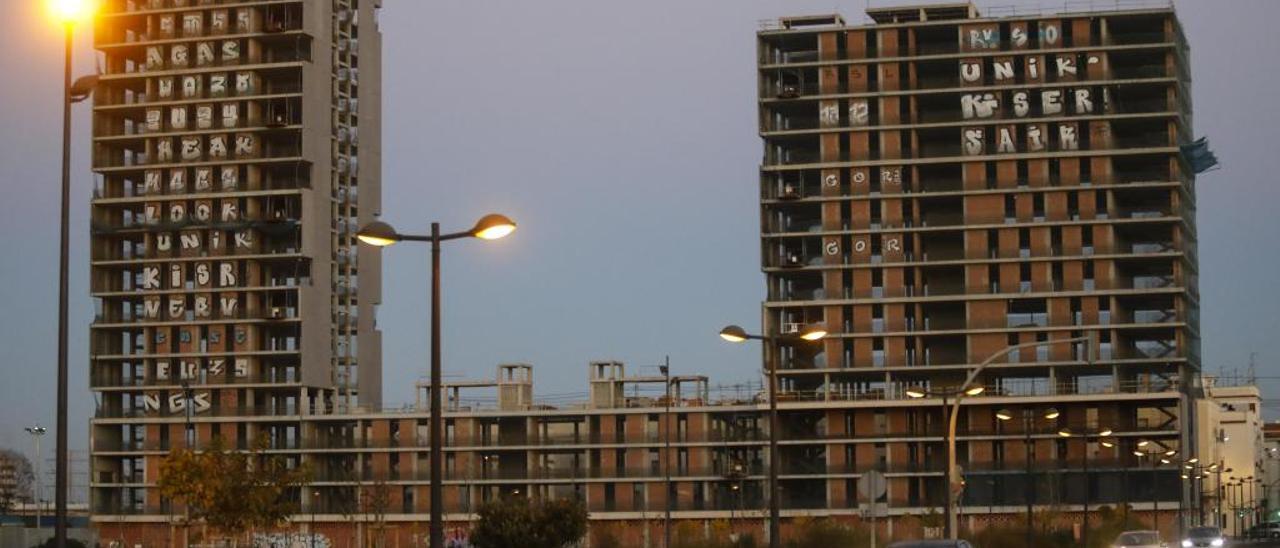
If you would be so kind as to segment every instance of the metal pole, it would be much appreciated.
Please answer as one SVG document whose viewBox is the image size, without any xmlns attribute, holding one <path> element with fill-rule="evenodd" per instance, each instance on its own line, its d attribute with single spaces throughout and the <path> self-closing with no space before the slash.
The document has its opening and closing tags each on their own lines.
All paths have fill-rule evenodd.
<svg viewBox="0 0 1280 548">
<path fill-rule="evenodd" d="M 440 230 L 439 223 L 432 223 L 431 232 L 431 255 L 432 267 L 431 290 L 431 363 L 430 436 L 430 548 L 443 548 L 443 523 L 442 462 L 443 440 L 441 348 L 440 321 L 441 314 L 440 289 Z"/>
<path fill-rule="evenodd" d="M 1082 530 L 1082 546 L 1089 547 L 1089 506 L 1091 490 L 1089 471 L 1090 448 L 1089 441 L 1089 434 L 1084 435 L 1084 463 L 1083 467 L 1084 475 L 1083 525 Z"/>
<path fill-rule="evenodd" d="M 1254 503 L 1254 486 L 1255 480 L 1250 480 L 1248 487 L 1249 493 L 1247 503 L 1248 507 L 1247 508 L 1248 512 L 1247 517 L 1246 527 L 1250 527 L 1255 523 L 1254 510 L 1256 506 Z"/>
<path fill-rule="evenodd" d="M 186 449 L 194 452 L 195 436 L 192 426 L 192 416 L 193 392 L 188 381 L 182 380 L 182 388 L 184 393 L 185 405 L 185 433 Z M 183 547 L 190 547 L 190 508 L 189 504 L 184 504 L 183 541 Z"/>
<path fill-rule="evenodd" d="M 33 433 L 32 434 L 34 439 L 35 447 L 36 468 L 35 487 L 36 519 L 35 527 L 38 533 L 41 528 L 41 522 L 42 514 L 40 480 L 42 472 L 41 461 L 40 438 L 42 434 Z"/>
<path fill-rule="evenodd" d="M 1151 490 L 1151 497 L 1153 518 L 1152 529 L 1158 531 L 1159 522 L 1158 517 L 1157 478 L 1157 468 L 1158 458 L 1155 453 L 1148 451 L 1145 456 L 1152 459 L 1151 476 L 1152 483 Z"/>
<path fill-rule="evenodd" d="M 666 455 L 664 461 L 665 488 L 666 492 L 663 498 L 664 502 L 664 548 L 669 548 L 671 541 L 672 485 L 670 461 L 672 457 L 671 450 L 672 423 L 671 418 L 671 396 L 670 363 L 669 356 L 665 356 L 663 371 L 665 390 L 665 413 L 666 431 L 664 436 L 665 440 L 665 451 Z"/>
<path fill-rule="evenodd" d="M 68 443 L 67 439 L 68 409 L 68 312 L 69 256 L 70 148 L 71 69 L 74 26 L 67 22 L 65 29 L 65 42 L 63 112 L 63 123 L 60 242 L 57 371 L 56 458 L 55 501 L 55 548 L 66 547 L 67 523 Z"/>
<path fill-rule="evenodd" d="M 1223 463 L 1220 461 L 1215 472 L 1215 524 L 1221 527 L 1225 526 L 1222 513 L 1222 506 L 1223 488 L 1221 478 Z"/>
<path fill-rule="evenodd" d="M 769 469 L 768 478 L 769 500 L 769 548 L 780 548 L 780 506 L 778 481 L 779 471 L 779 452 L 778 448 L 779 426 L 777 403 L 777 377 L 776 373 L 777 365 L 776 346 L 771 339 L 765 339 L 766 359 L 769 365 L 768 377 L 769 389 Z"/>
<path fill-rule="evenodd" d="M 1237 537 L 1241 537 L 1241 530 L 1238 509 L 1237 494 L 1239 490 L 1234 483 L 1228 486 L 1230 489 L 1230 503 L 1229 508 L 1232 512 L 1232 522 Z"/>
<path fill-rule="evenodd" d="M 1026 501 L 1026 546 L 1033 546 L 1033 511 L 1034 489 L 1032 458 L 1032 420 L 1030 411 L 1023 409 L 1023 415 L 1025 439 L 1024 450 L 1026 472 L 1024 489 Z"/>
<path fill-rule="evenodd" d="M 1183 536 L 1184 528 L 1184 502 L 1186 491 L 1185 484 L 1179 483 L 1179 487 L 1177 513 L 1177 530 L 1179 539 Z"/>
<path fill-rule="evenodd" d="M 947 436 L 947 466 L 944 477 L 945 512 L 947 517 L 945 528 L 945 536 L 949 539 L 958 539 L 958 518 L 954 513 L 954 499 L 952 489 L 953 477 L 955 465 L 955 415 L 950 408 L 947 395 L 943 393 L 942 398 L 944 418 L 948 425 Z"/>
</svg>

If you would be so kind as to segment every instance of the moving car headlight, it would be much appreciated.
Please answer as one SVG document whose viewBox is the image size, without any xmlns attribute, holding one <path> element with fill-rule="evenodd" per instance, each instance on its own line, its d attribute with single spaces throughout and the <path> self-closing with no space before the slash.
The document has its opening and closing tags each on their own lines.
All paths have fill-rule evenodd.
<svg viewBox="0 0 1280 548">
<path fill-rule="evenodd" d="M 1190 548 L 1193 546 L 1193 542 L 1189 539 L 1184 539 L 1181 543 L 1182 547 L 1186 548 Z"/>
<path fill-rule="evenodd" d="M 1223 538 L 1217 538 L 1211 541 L 1211 546 L 1216 547 L 1223 547 L 1225 542 Z"/>
</svg>

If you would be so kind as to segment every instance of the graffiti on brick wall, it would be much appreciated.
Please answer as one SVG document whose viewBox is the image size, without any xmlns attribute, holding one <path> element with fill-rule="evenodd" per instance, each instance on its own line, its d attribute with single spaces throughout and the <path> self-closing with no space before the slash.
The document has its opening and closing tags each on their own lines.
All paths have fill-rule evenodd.
<svg viewBox="0 0 1280 548">
<path fill-rule="evenodd" d="M 287 532 L 288 533 L 262 533 L 254 534 L 251 545 L 255 548 L 332 548 L 334 544 L 323 534 L 319 534 Z"/>
</svg>

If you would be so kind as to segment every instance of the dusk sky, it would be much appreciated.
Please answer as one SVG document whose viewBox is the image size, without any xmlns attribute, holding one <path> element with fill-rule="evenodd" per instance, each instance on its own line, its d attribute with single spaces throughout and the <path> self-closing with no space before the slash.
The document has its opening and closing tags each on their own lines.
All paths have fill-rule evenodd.
<svg viewBox="0 0 1280 548">
<path fill-rule="evenodd" d="M 649 0 L 631 3 L 588 0 L 384 0 L 383 219 L 406 232 L 425 231 L 432 220 L 459 231 L 486 212 L 504 212 L 520 224 L 515 235 L 499 242 L 455 241 L 444 253 L 444 358 L 446 376 L 490 378 L 499 362 L 531 362 L 537 394 L 585 393 L 588 361 L 622 359 L 634 373 L 670 355 L 674 374 L 701 373 L 724 385 L 758 379 L 759 347 L 723 343 L 715 334 L 727 322 L 757 329 L 765 283 L 759 267 L 758 167 L 762 148 L 756 125 L 755 33 L 759 20 L 789 15 L 841 12 L 851 24 L 863 21 L 864 2 L 789 0 Z M 1204 372 L 1246 368 L 1254 351 L 1259 376 L 1279 378 L 1280 294 L 1275 284 L 1280 248 L 1280 183 L 1278 83 L 1280 1 L 1181 1 L 1177 5 L 1191 47 L 1195 133 L 1208 137 L 1224 166 L 1197 181 Z M 0 447 L 30 450 L 23 425 L 54 426 L 61 58 L 60 35 L 33 0 L 3 0 L 0 16 L 11 28 L 1 36 L 0 180 L 8 194 L 0 203 L 0 294 L 6 306 L 0 320 L 3 381 L 0 386 Z M 428 255 L 426 246 L 402 246 L 385 252 L 385 296 L 378 320 L 384 335 L 385 404 L 413 402 L 413 382 L 427 370 Z M 71 267 L 71 448 L 87 449 L 87 424 L 94 407 L 87 380 L 87 334 L 93 308 L 88 292 L 89 114 L 88 104 L 75 106 Z M 75 72 L 91 73 L 94 63 L 87 32 L 78 36 Z M 1280 385 L 1263 379 L 1264 398 Z"/>
</svg>

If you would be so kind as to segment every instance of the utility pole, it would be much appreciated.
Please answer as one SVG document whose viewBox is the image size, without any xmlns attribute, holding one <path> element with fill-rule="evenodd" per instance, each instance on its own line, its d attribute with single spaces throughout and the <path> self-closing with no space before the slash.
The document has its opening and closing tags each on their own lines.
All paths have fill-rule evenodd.
<svg viewBox="0 0 1280 548">
<path fill-rule="evenodd" d="M 46 433 L 47 429 L 38 425 L 24 428 L 26 432 L 31 435 L 34 443 L 35 459 L 35 472 L 33 496 L 36 507 L 36 518 L 35 527 L 38 533 L 41 527 L 42 510 L 41 503 L 41 492 L 40 485 L 42 469 L 41 464 L 40 438 Z"/>
<path fill-rule="evenodd" d="M 672 457 L 671 450 L 672 423 L 671 418 L 671 392 L 670 359 L 666 356 L 661 371 L 664 378 L 665 404 L 664 420 L 665 424 L 664 447 L 665 458 L 663 459 L 665 480 L 664 511 L 664 548 L 669 548 L 671 543 L 671 527 L 672 499 L 673 493 L 670 461 Z"/>
</svg>

